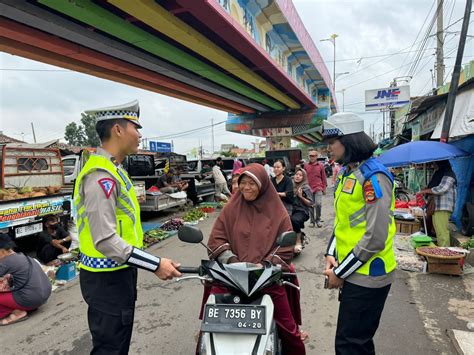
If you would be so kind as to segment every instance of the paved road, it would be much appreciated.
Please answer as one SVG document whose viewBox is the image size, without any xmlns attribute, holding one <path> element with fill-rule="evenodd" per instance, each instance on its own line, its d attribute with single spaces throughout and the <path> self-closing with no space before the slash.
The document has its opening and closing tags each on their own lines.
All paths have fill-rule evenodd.
<svg viewBox="0 0 474 355">
<path fill-rule="evenodd" d="M 398 272 L 396 281 L 391 290 L 376 339 L 377 353 L 382 354 L 454 354 L 453 348 L 444 330 L 452 328 L 466 330 L 466 322 L 474 319 L 474 311 L 472 299 L 474 292 L 474 275 L 459 278 Z M 131 354 L 192 354 L 195 346 L 194 335 L 199 327 L 197 316 L 201 301 L 202 287 L 196 280 L 180 283 L 159 281 L 152 273 L 139 272 L 139 295 L 131 350 Z M 82 299 L 77 281 L 73 281 L 52 294 L 48 304 L 30 316 L 29 320 L 0 330 L 0 354 L 86 354 L 90 351 L 91 343 L 86 321 L 86 306 Z M 338 307 L 336 291 L 323 290 L 323 278 L 321 274 L 326 243 L 331 231 L 331 196 L 324 199 L 323 215 L 326 226 L 320 229 L 305 228 L 311 239 L 310 244 L 296 260 L 302 290 L 303 328 L 309 331 L 311 338 L 306 346 L 308 354 L 332 354 Z M 206 255 L 204 248 L 198 245 L 186 245 L 174 237 L 149 249 L 154 254 L 173 258 L 185 265 L 197 265 Z M 199 225 L 207 238 L 216 216 L 215 215 Z"/>
</svg>

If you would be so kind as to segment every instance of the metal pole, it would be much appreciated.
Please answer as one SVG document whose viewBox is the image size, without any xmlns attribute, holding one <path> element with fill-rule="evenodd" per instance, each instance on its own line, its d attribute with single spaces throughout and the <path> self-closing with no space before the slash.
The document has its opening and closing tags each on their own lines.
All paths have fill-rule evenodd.
<svg viewBox="0 0 474 355">
<path fill-rule="evenodd" d="M 449 132 L 451 124 L 453 113 L 456 96 L 458 87 L 462 61 L 467 36 L 468 26 L 469 28 L 470 15 L 472 7 L 472 0 L 466 0 L 466 4 L 463 22 L 461 32 L 456 60 L 452 75 L 451 84 L 449 92 L 445 111 L 445 115 L 443 123 L 440 141 L 443 142 L 447 142 L 449 138 Z"/>
<path fill-rule="evenodd" d="M 34 126 L 33 122 L 31 122 L 32 131 L 33 135 L 34 143 L 37 143 L 36 138 Z"/>
<path fill-rule="evenodd" d="M 385 117 L 385 111 L 384 109 L 382 110 L 383 116 L 383 133 L 382 133 L 383 135 L 382 140 L 385 139 L 385 124 L 386 126 Z"/>
<path fill-rule="evenodd" d="M 343 113 L 345 110 L 345 89 L 342 89 L 343 107 Z"/>
<path fill-rule="evenodd" d="M 333 55 L 334 62 L 333 63 L 333 88 L 334 96 L 336 96 L 336 58 L 336 36 L 332 34 L 334 50 Z"/>
<path fill-rule="evenodd" d="M 437 78 L 436 82 L 437 88 L 441 87 L 443 85 L 444 77 L 444 54 L 443 47 L 444 43 L 443 32 L 443 4 L 444 0 L 437 0 L 437 7 L 438 11 L 437 18 L 437 31 L 436 35 L 437 37 L 436 60 L 436 78 Z"/>
<path fill-rule="evenodd" d="M 215 119 L 211 118 L 211 122 L 212 136 L 212 154 L 214 154 L 214 120 Z"/>
</svg>

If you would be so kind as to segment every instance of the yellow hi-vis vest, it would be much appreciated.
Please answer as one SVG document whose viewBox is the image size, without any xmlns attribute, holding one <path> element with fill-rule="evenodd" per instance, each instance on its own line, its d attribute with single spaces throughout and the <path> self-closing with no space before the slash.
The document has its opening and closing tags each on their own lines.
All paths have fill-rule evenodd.
<svg viewBox="0 0 474 355">
<path fill-rule="evenodd" d="M 80 193 L 84 177 L 93 172 L 98 170 L 102 170 L 107 172 L 113 176 L 115 180 L 120 182 L 120 191 L 118 195 L 116 209 L 116 224 L 117 228 L 116 232 L 124 241 L 133 246 L 139 248 L 143 247 L 143 233 L 141 225 L 140 212 L 139 204 L 136 196 L 133 184 L 124 170 L 120 167 L 115 166 L 107 157 L 94 154 L 89 157 L 87 162 L 81 171 L 76 181 L 74 197 L 78 218 L 77 220 L 80 252 L 81 252 L 81 268 L 93 272 L 113 271 L 129 267 L 126 265 L 117 263 L 113 260 L 108 258 L 96 250 L 91 234 L 90 228 L 84 205 L 83 198 Z"/>
<path fill-rule="evenodd" d="M 335 222 L 334 233 L 336 241 L 336 246 L 337 258 L 340 264 L 363 237 L 366 231 L 366 220 L 365 213 L 366 203 L 362 186 L 355 175 L 352 173 L 347 176 L 340 174 L 335 193 L 334 207 L 335 209 Z M 391 211 L 387 211 L 391 216 L 391 222 L 388 227 L 388 236 L 383 250 L 375 255 L 359 268 L 356 272 L 363 275 L 377 276 L 381 276 L 391 272 L 396 268 L 396 260 L 392 246 L 396 228 L 393 213 L 395 204 L 394 189 L 392 192 L 392 200 Z M 351 194 L 343 191 L 344 187 L 349 179 L 353 179 L 347 184 L 355 184 Z"/>
</svg>

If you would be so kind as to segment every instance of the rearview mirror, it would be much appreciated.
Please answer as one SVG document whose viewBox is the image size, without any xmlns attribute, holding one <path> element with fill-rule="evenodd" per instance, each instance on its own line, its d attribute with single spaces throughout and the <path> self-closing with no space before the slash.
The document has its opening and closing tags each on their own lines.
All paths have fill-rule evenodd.
<svg viewBox="0 0 474 355">
<path fill-rule="evenodd" d="M 293 231 L 288 231 L 283 233 L 277 238 L 276 243 L 279 247 L 287 247 L 296 245 L 297 236 L 295 232 Z"/>
<path fill-rule="evenodd" d="M 202 242 L 203 238 L 203 236 L 202 231 L 198 228 L 193 226 L 185 225 L 181 227 L 180 226 L 178 233 L 178 237 L 181 241 L 189 243 L 198 243 Z"/>
</svg>

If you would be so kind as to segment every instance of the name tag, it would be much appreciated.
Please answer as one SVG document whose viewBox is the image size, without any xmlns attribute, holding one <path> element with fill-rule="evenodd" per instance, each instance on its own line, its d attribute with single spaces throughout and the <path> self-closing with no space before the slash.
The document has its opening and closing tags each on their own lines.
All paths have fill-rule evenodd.
<svg viewBox="0 0 474 355">
<path fill-rule="evenodd" d="M 342 190 L 342 192 L 349 194 L 352 194 L 354 190 L 356 182 L 356 180 L 351 178 L 348 178 L 344 183 Z"/>
</svg>

